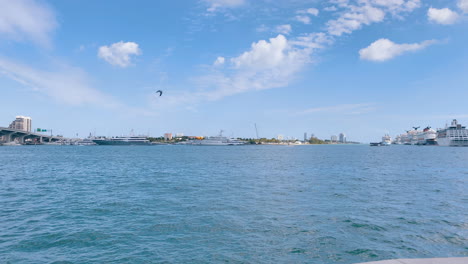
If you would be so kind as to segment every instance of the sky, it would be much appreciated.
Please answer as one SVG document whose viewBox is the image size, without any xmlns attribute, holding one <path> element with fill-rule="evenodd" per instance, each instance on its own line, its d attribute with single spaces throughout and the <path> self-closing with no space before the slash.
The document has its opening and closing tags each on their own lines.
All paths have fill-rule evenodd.
<svg viewBox="0 0 468 264">
<path fill-rule="evenodd" d="M 7 126 L 18 115 L 31 116 L 33 127 L 52 130 L 54 134 L 84 137 L 91 133 L 104 136 L 117 136 L 132 133 L 159 136 L 167 132 L 206 136 L 218 134 L 221 129 L 226 136 L 256 138 L 255 123 L 260 137 L 272 138 L 280 135 L 302 139 L 305 133 L 324 139 L 344 132 L 349 140 L 366 142 L 379 140 L 386 133 L 395 136 L 415 126 L 440 128 L 455 117 L 463 124 L 468 124 L 468 0 L 208 0 L 140 1 L 106 0 L 101 1 L 83 0 L 0 0 L 0 126 Z M 162 96 L 156 94 L 157 89 L 164 91 Z"/>
</svg>

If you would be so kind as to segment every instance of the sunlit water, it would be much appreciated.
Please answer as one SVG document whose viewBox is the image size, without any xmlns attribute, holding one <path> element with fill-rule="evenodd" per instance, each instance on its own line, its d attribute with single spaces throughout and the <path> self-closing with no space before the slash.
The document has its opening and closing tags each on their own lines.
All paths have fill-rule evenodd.
<svg viewBox="0 0 468 264">
<path fill-rule="evenodd" d="M 0 147 L 0 263 L 220 263 L 349 263 L 397 258 L 468 256 L 468 148 L 400 146 L 379 147 L 341 145 L 337 146 L 239 146 L 217 147 L 174 146 L 121 147 L 113 146 L 34 146 Z"/>
</svg>

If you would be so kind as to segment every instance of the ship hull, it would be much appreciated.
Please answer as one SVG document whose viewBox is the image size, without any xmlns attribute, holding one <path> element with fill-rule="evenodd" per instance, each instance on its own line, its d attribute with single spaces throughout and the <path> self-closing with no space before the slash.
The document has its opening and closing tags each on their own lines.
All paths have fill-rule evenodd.
<svg viewBox="0 0 468 264">
<path fill-rule="evenodd" d="M 437 141 L 438 145 L 441 146 L 459 146 L 468 147 L 468 140 L 461 140 L 446 138 L 439 138 Z"/>
<path fill-rule="evenodd" d="M 123 146 L 140 145 L 151 145 L 151 142 L 138 142 L 120 141 L 119 141 L 101 140 L 94 140 L 92 141 L 98 145 L 116 145 Z"/>
</svg>

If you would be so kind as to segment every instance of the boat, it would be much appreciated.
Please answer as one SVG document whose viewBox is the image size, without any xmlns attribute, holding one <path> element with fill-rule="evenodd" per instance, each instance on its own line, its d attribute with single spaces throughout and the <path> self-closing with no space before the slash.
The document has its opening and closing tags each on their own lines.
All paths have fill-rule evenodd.
<svg viewBox="0 0 468 264">
<path fill-rule="evenodd" d="M 221 130 L 218 136 L 212 136 L 199 140 L 192 140 L 187 143 L 189 145 L 211 146 L 218 146 L 237 145 L 242 145 L 246 144 L 246 142 L 238 139 L 224 137 L 222 134 L 224 132 Z"/>
<path fill-rule="evenodd" d="M 87 146 L 96 145 L 96 143 L 94 142 L 92 138 L 88 137 L 89 138 L 85 138 L 75 142 L 74 144 L 76 145 L 83 146 Z"/>
<path fill-rule="evenodd" d="M 468 131 L 465 126 L 458 124 L 457 120 L 453 119 L 450 126 L 445 126 L 447 127 L 443 129 L 439 129 L 437 132 L 437 141 L 438 145 L 443 146 L 468 146 Z"/>
<path fill-rule="evenodd" d="M 140 136 L 125 136 L 121 137 L 103 138 L 98 138 L 91 140 L 98 145 L 151 145 L 151 142 L 146 138 L 148 137 Z"/>
<path fill-rule="evenodd" d="M 5 146 L 21 146 L 21 144 L 15 141 L 10 141 L 12 142 L 8 142 L 0 143 L 0 145 Z"/>
<path fill-rule="evenodd" d="M 382 137 L 381 146 L 390 146 L 391 144 L 391 137 L 387 134 Z"/>
<path fill-rule="evenodd" d="M 437 145 L 437 132 L 429 126 L 427 126 L 427 127 L 417 134 L 417 141 L 416 145 Z"/>
</svg>

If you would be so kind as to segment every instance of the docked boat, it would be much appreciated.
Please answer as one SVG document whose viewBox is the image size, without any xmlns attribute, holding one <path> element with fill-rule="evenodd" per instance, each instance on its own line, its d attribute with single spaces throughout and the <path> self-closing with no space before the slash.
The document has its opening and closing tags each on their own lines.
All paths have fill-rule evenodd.
<svg viewBox="0 0 468 264">
<path fill-rule="evenodd" d="M 246 144 L 246 142 L 238 139 L 224 137 L 222 134 L 222 130 L 219 135 L 215 136 L 211 136 L 201 140 L 193 140 L 188 143 L 190 145 L 212 146 L 218 146 L 237 145 L 242 145 Z"/>
<path fill-rule="evenodd" d="M 427 127 L 417 134 L 417 145 L 437 145 L 437 132 L 429 126 L 427 126 Z"/>
<path fill-rule="evenodd" d="M 151 145 L 151 142 L 146 138 L 148 137 L 138 136 L 129 136 L 125 137 L 121 137 L 103 138 L 98 138 L 91 140 L 98 145 Z"/>
<path fill-rule="evenodd" d="M 391 144 L 391 137 L 387 134 L 382 137 L 381 145 L 384 146 L 390 146 Z"/>
<path fill-rule="evenodd" d="M 451 123 L 451 125 L 437 131 L 437 141 L 438 145 L 443 146 L 468 146 L 468 131 L 464 125 L 463 127 L 460 123 L 459 125 L 456 119 L 454 119 Z"/>
</svg>

